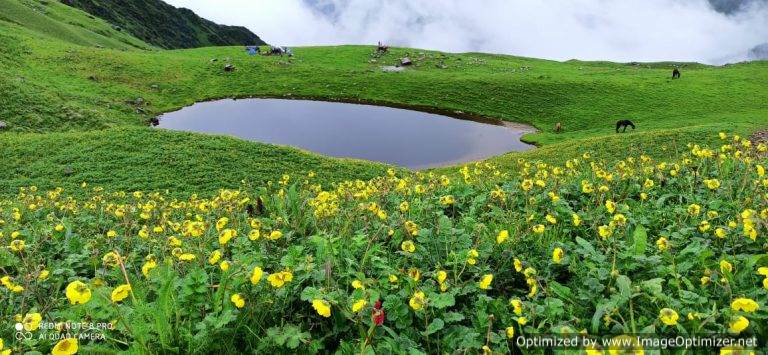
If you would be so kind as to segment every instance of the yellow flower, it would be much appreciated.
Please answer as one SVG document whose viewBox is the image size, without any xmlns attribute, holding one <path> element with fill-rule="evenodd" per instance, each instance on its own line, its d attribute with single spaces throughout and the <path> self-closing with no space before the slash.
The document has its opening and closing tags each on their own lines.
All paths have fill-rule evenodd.
<svg viewBox="0 0 768 355">
<path fill-rule="evenodd" d="M 605 205 L 606 210 L 610 213 L 612 214 L 615 212 L 616 208 L 616 203 L 611 200 L 606 200 Z"/>
<path fill-rule="evenodd" d="M 58 232 L 62 232 L 65 228 L 63 224 L 57 224 L 54 228 L 55 231 Z"/>
<path fill-rule="evenodd" d="M 44 269 L 45 270 L 41 270 L 37 278 L 42 281 L 47 279 L 50 273 L 48 270 Z"/>
<path fill-rule="evenodd" d="M 598 227 L 598 233 L 601 238 L 606 239 L 612 235 L 613 231 L 614 230 L 610 227 L 606 225 L 602 225 Z"/>
<path fill-rule="evenodd" d="M 237 231 L 236 231 L 232 229 L 226 229 L 222 230 L 219 236 L 219 240 L 218 240 L 220 245 L 225 245 L 233 238 L 237 236 Z"/>
<path fill-rule="evenodd" d="M 222 217 L 217 221 L 216 226 L 217 231 L 221 231 L 228 224 L 229 220 L 230 219 L 226 217 Z"/>
<path fill-rule="evenodd" d="M 711 190 L 716 190 L 720 187 L 720 183 L 719 180 L 715 179 L 705 179 L 703 181 L 706 187 L 710 189 Z"/>
<path fill-rule="evenodd" d="M 215 265 L 220 259 L 222 255 L 221 251 L 220 250 L 216 250 L 212 252 L 208 260 L 209 264 L 211 265 Z"/>
<path fill-rule="evenodd" d="M 453 205 L 455 203 L 455 199 L 454 198 L 452 195 L 448 195 L 446 196 L 442 196 L 440 199 L 440 203 L 445 206 Z"/>
<path fill-rule="evenodd" d="M 738 316 L 733 318 L 729 324 L 729 330 L 732 332 L 737 334 L 744 330 L 748 327 L 750 323 L 748 319 L 746 317 L 742 316 Z"/>
<path fill-rule="evenodd" d="M 725 238 L 727 234 L 726 230 L 723 228 L 716 228 L 714 232 L 715 236 L 721 239 Z"/>
<path fill-rule="evenodd" d="M 233 304 L 238 308 L 243 308 L 245 304 L 245 299 L 238 293 L 234 294 L 233 294 L 230 299 Z"/>
<path fill-rule="evenodd" d="M 518 324 L 522 326 L 526 325 L 527 323 L 527 318 L 525 317 L 519 317 L 517 320 Z"/>
<path fill-rule="evenodd" d="M 511 339 L 514 338 L 515 331 L 513 326 L 510 326 L 506 328 L 506 334 L 507 338 Z"/>
<path fill-rule="evenodd" d="M 664 237 L 660 237 L 656 242 L 657 247 L 661 252 L 668 250 L 669 246 L 669 244 L 668 240 Z"/>
<path fill-rule="evenodd" d="M 261 231 L 257 229 L 253 229 L 249 232 L 248 236 L 249 240 L 254 241 L 259 239 L 261 235 L 260 232 Z"/>
<path fill-rule="evenodd" d="M 546 221 L 553 225 L 557 223 L 557 219 L 553 216 L 551 214 L 547 214 L 545 217 Z"/>
<path fill-rule="evenodd" d="M 505 242 L 509 237 L 509 233 L 508 230 L 501 230 L 498 234 L 496 238 L 496 240 L 497 244 L 501 244 Z"/>
<path fill-rule="evenodd" d="M 220 266 L 220 269 L 225 272 L 229 270 L 230 266 L 230 262 L 225 260 L 226 261 L 222 261 L 219 266 Z"/>
<path fill-rule="evenodd" d="M 688 212 L 691 216 L 697 216 L 700 214 L 701 210 L 701 206 L 697 204 L 693 204 L 689 205 L 687 210 Z"/>
<path fill-rule="evenodd" d="M 399 209 L 402 213 L 406 213 L 409 209 L 409 204 L 406 200 L 399 205 Z"/>
<path fill-rule="evenodd" d="M 91 291 L 86 284 L 80 281 L 74 281 L 69 283 L 65 290 L 66 296 L 71 304 L 84 304 L 88 302 L 91 298 Z"/>
<path fill-rule="evenodd" d="M 410 299 L 409 302 L 410 307 L 415 311 L 418 311 L 422 309 L 426 303 L 426 301 L 425 294 L 421 291 L 416 291 Z"/>
<path fill-rule="evenodd" d="M 468 252 L 467 263 L 470 265 L 475 265 L 477 261 L 477 257 L 479 257 L 479 254 L 477 250 L 476 249 L 472 249 Z"/>
<path fill-rule="evenodd" d="M 669 326 L 676 325 L 679 318 L 679 316 L 677 312 L 669 308 L 664 308 L 662 309 L 661 309 L 659 314 L 659 318 L 664 324 Z"/>
<path fill-rule="evenodd" d="M 285 271 L 274 273 L 275 274 L 270 274 L 267 279 L 274 288 L 280 288 L 284 286 L 288 282 L 292 281 L 293 275 L 291 272 Z"/>
<path fill-rule="evenodd" d="M 511 300 L 510 299 L 510 304 L 513 308 L 514 313 L 519 316 L 522 315 L 523 308 L 522 307 L 523 305 L 521 300 L 516 298 Z"/>
<path fill-rule="evenodd" d="M 182 253 L 178 255 L 178 259 L 181 261 L 192 261 L 196 259 L 196 255 L 189 253 Z"/>
<path fill-rule="evenodd" d="M 703 276 L 700 278 L 700 282 L 702 286 L 703 286 L 707 285 L 710 281 L 710 277 L 708 276 Z"/>
<path fill-rule="evenodd" d="M 420 279 L 421 274 L 418 268 L 410 268 L 408 271 L 408 275 L 415 281 L 419 281 Z"/>
<path fill-rule="evenodd" d="M 521 187 L 524 191 L 528 191 L 532 189 L 533 185 L 533 181 L 529 179 L 526 179 L 521 182 Z"/>
<path fill-rule="evenodd" d="M 401 249 L 405 252 L 411 253 L 415 252 L 415 248 L 416 249 L 415 245 L 412 241 L 408 240 L 407 240 L 401 243 Z"/>
<path fill-rule="evenodd" d="M 23 326 L 24 330 L 29 331 L 34 331 L 38 329 L 42 318 L 40 314 L 41 313 L 29 313 L 27 314 L 26 314 L 22 321 Z"/>
<path fill-rule="evenodd" d="M 129 295 L 131 291 L 131 286 L 127 284 L 124 284 L 117 287 L 112 291 L 111 295 L 111 299 L 113 303 L 117 303 L 122 301 L 129 296 Z"/>
<path fill-rule="evenodd" d="M 142 273 L 147 279 L 149 276 L 149 272 L 153 269 L 157 267 L 157 263 L 154 259 L 150 259 L 143 264 L 142 269 Z"/>
<path fill-rule="evenodd" d="M 443 270 L 441 270 L 436 273 L 436 277 L 439 284 L 443 284 L 446 281 L 447 277 L 447 272 Z"/>
<path fill-rule="evenodd" d="M 612 221 L 615 225 L 619 226 L 623 226 L 627 223 L 627 219 L 626 216 L 620 213 L 616 213 L 612 219 Z"/>
<path fill-rule="evenodd" d="M 558 247 L 553 250 L 552 259 L 554 263 L 559 264 L 560 264 L 562 259 L 564 255 L 564 253 L 563 249 Z"/>
<path fill-rule="evenodd" d="M 582 221 L 578 214 L 573 214 L 572 217 L 572 222 L 574 226 L 579 227 L 582 222 Z"/>
<path fill-rule="evenodd" d="M 78 353 L 78 343 L 77 338 L 66 338 L 59 341 L 53 348 L 51 352 L 52 355 L 70 355 Z"/>
<path fill-rule="evenodd" d="M 326 301 L 321 299 L 315 299 L 311 302 L 313 307 L 317 312 L 320 315 L 327 318 L 331 316 L 331 308 L 330 304 Z M 365 302 L 364 299 L 363 302 Z"/>
<path fill-rule="evenodd" d="M 513 263 L 515 268 L 516 272 L 522 272 L 523 268 L 523 265 L 522 261 L 517 258 L 515 258 Z"/>
<path fill-rule="evenodd" d="M 367 305 L 367 301 L 365 299 L 361 299 L 353 303 L 352 308 L 352 312 L 355 313 L 359 312 L 361 310 Z"/>
<path fill-rule="evenodd" d="M 396 275 L 392 274 L 391 273 L 388 277 L 388 281 L 391 283 L 397 283 L 398 281 L 398 277 Z"/>
<path fill-rule="evenodd" d="M 727 270 L 729 273 L 733 272 L 733 265 L 729 262 L 723 259 L 719 263 L 721 273 L 725 273 Z"/>
<path fill-rule="evenodd" d="M 364 287 L 363 283 L 359 280 L 354 280 L 351 284 L 354 289 L 364 289 Z"/>
<path fill-rule="evenodd" d="M 261 267 L 256 266 L 253 270 L 250 279 L 251 283 L 254 285 L 258 284 L 262 278 L 263 274 L 263 271 Z"/>
<path fill-rule="evenodd" d="M 534 226 L 533 227 L 532 229 L 534 233 L 539 234 L 543 234 L 545 230 L 546 227 L 542 224 L 538 224 Z"/>
<path fill-rule="evenodd" d="M 478 285 L 480 289 L 481 289 L 485 290 L 489 288 L 493 280 L 493 275 L 491 274 L 485 274 L 481 279 L 481 280 Z"/>
<path fill-rule="evenodd" d="M 653 188 L 654 186 L 654 181 L 650 179 L 646 179 L 644 183 L 644 188 L 649 189 Z"/>
<path fill-rule="evenodd" d="M 274 230 L 266 237 L 271 240 L 275 240 L 280 239 L 283 235 L 283 233 L 282 232 L 278 230 Z"/>
<path fill-rule="evenodd" d="M 732 302 L 731 307 L 734 311 L 754 312 L 760 307 L 754 300 L 747 298 L 738 298 Z"/>
<path fill-rule="evenodd" d="M 24 250 L 25 246 L 25 241 L 20 239 L 15 239 L 17 240 L 12 240 L 9 246 L 10 249 L 15 252 L 20 252 Z"/>
</svg>

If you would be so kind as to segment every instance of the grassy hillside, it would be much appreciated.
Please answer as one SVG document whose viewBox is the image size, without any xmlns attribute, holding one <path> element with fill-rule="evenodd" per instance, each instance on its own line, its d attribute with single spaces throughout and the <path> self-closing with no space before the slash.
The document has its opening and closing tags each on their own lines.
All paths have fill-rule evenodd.
<svg viewBox="0 0 768 355">
<path fill-rule="evenodd" d="M 110 24 L 103 20 L 64 5 L 56 1 L 20 0 L 0 0 L 0 20 L 19 25 L 24 26 L 28 34 L 33 34 L 44 40 L 54 39 L 83 46 L 99 46 L 116 49 L 140 48 L 147 49 L 152 48 L 148 44 L 128 34 L 114 29 Z"/>
<path fill-rule="evenodd" d="M 682 63 L 683 79 L 670 80 L 672 63 L 634 64 L 570 61 L 566 63 L 508 56 L 472 53 L 452 54 L 399 48 L 380 58 L 373 56 L 373 47 L 357 46 L 297 48 L 295 58 L 248 56 L 239 46 L 166 51 L 126 50 L 96 47 L 50 35 L 38 28 L 60 25 L 64 11 L 78 11 L 49 2 L 48 17 L 36 25 L 18 21 L 0 21 L 0 44 L 5 49 L 0 55 L 0 119 L 8 123 L 10 132 L 0 133 L 0 152 L 22 165 L 26 160 L 19 153 L 24 143 L 69 138 L 67 134 L 39 135 L 33 133 L 76 132 L 108 129 L 89 140 L 74 139 L 70 147 L 83 153 L 81 161 L 120 160 L 127 151 L 92 149 L 101 142 L 122 139 L 154 141 L 158 133 L 145 126 L 153 116 L 203 100 L 227 97 L 265 96 L 372 102 L 381 104 L 450 111 L 532 124 L 542 132 L 524 137 L 543 148 L 522 154 L 509 154 L 491 161 L 511 168 L 518 156 L 562 161 L 566 153 L 594 152 L 597 157 L 613 158 L 629 151 L 645 151 L 657 157 L 673 156 L 689 141 L 700 141 L 721 131 L 747 134 L 768 123 L 768 61 L 716 67 Z M 55 171 L 69 162 L 62 162 L 58 151 L 51 148 L 40 153 L 36 163 L 49 167 L 37 172 L 19 167 L 2 171 L 4 186 L 15 187 L 29 178 L 42 184 L 48 176 L 40 171 Z M 183 182 L 184 172 L 173 165 L 152 172 L 158 182 L 147 187 L 175 187 L 180 191 L 199 191 L 212 189 L 215 183 Z M 132 176 L 116 176 L 94 164 L 91 176 L 100 176 L 106 186 L 139 186 L 144 180 L 126 181 Z M 172 160 L 175 153 L 161 150 L 134 158 L 136 177 L 156 160 Z M 407 54 L 416 64 L 402 73 L 384 73 L 380 66 L 393 64 Z M 636 131 L 618 136 L 613 132 L 616 119 L 630 118 L 639 126 Z M 247 168 L 228 161 L 233 169 L 231 183 L 252 174 Z M 215 138 L 197 134 L 185 149 L 192 155 L 197 146 Z M 83 175 L 57 176 L 55 183 L 75 186 Z M 228 140 L 224 151 L 255 144 Z M 23 8 L 18 1 L 2 0 L 6 7 Z M 565 127 L 562 135 L 551 132 L 557 121 Z M 229 62 L 237 69 L 227 74 L 222 67 Z M 287 172 L 299 166 L 289 165 L 281 169 Z M 37 143 L 41 149 L 56 146 Z M 119 127 L 137 128 L 123 132 Z"/>
<path fill-rule="evenodd" d="M 160 0 L 63 0 L 63 2 L 103 19 L 141 39 L 156 46 L 167 49 L 230 45 L 259 45 L 264 43 L 259 37 L 244 27 L 220 25 L 200 17 L 190 10 L 176 8 Z"/>
</svg>

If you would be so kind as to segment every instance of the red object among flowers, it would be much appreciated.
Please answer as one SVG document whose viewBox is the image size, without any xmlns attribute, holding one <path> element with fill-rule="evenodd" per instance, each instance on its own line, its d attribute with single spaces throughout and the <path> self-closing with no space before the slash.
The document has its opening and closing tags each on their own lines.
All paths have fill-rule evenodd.
<svg viewBox="0 0 768 355">
<path fill-rule="evenodd" d="M 382 308 L 382 302 L 381 300 L 377 300 L 373 308 L 372 313 L 372 317 L 373 321 L 376 326 L 379 326 L 383 324 L 385 319 L 385 312 Z"/>
</svg>

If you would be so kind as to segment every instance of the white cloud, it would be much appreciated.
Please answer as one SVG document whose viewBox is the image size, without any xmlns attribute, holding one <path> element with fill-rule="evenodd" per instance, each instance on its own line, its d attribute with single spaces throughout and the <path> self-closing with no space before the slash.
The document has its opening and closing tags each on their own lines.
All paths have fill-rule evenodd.
<svg viewBox="0 0 768 355">
<path fill-rule="evenodd" d="M 470 51 L 492 52 L 562 60 L 574 58 L 590 60 L 637 61 L 675 60 L 714 63 L 743 60 L 749 49 L 768 40 L 768 7 L 759 2 L 745 10 L 729 16 L 714 11 L 705 0 L 445 0 L 166 0 L 171 4 L 192 9 L 202 16 L 221 23 L 246 26 L 268 42 L 282 45 L 373 44 L 380 40 L 393 45 L 461 52 Z M 320 5 L 331 6 L 332 11 L 319 11 Z"/>
</svg>

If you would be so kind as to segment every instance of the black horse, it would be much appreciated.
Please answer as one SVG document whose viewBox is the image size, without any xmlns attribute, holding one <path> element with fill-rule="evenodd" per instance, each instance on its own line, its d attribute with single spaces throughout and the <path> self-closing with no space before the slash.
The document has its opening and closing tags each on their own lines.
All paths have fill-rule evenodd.
<svg viewBox="0 0 768 355">
<path fill-rule="evenodd" d="M 616 133 L 619 133 L 619 129 L 622 127 L 623 127 L 623 131 L 621 132 L 626 132 L 626 130 L 628 126 L 632 127 L 633 131 L 635 129 L 635 125 L 629 120 L 621 120 L 616 122 Z"/>
<path fill-rule="evenodd" d="M 675 79 L 680 79 L 681 75 L 681 73 L 678 68 L 674 68 L 673 71 L 672 78 Z"/>
</svg>

